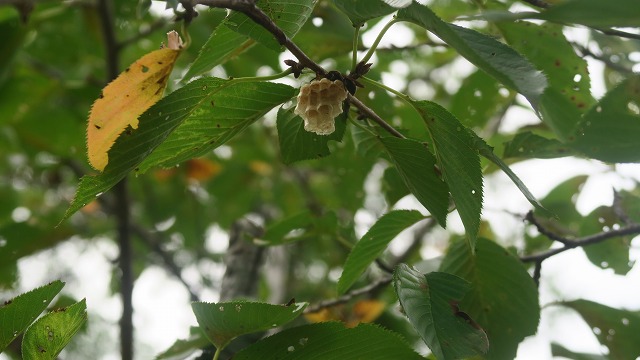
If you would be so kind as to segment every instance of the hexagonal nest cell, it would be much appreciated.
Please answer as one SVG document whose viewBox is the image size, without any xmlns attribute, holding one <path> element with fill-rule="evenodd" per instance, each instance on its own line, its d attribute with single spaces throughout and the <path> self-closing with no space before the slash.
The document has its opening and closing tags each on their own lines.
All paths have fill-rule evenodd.
<svg viewBox="0 0 640 360">
<path fill-rule="evenodd" d="M 304 128 L 306 131 L 313 132 L 319 135 L 329 135 L 335 131 L 335 117 L 342 113 L 342 102 L 347 98 L 347 92 L 342 82 L 338 80 L 332 81 L 324 78 L 320 80 L 313 80 L 312 82 L 301 87 L 300 92 L 297 98 L 298 102 L 294 112 L 304 120 Z"/>
</svg>

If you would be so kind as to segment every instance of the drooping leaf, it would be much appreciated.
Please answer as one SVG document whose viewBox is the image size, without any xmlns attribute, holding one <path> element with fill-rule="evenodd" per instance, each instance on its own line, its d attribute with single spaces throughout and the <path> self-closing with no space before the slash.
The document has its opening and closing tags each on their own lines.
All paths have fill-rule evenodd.
<svg viewBox="0 0 640 360">
<path fill-rule="evenodd" d="M 64 286 L 63 282 L 57 280 L 44 286 L 35 289 L 20 295 L 10 300 L 5 301 L 0 307 L 0 353 L 20 334 L 46 309 L 48 305 Z"/>
<path fill-rule="evenodd" d="M 223 21 L 211 35 L 207 41 L 200 50 L 198 56 L 191 65 L 183 78 L 183 82 L 211 70 L 216 66 L 224 63 L 230 59 L 241 54 L 255 44 L 255 41 L 247 37 L 228 28 Z"/>
<path fill-rule="evenodd" d="M 601 242 L 587 246 L 582 248 L 591 262 L 598 267 L 605 269 L 613 269 L 616 274 L 621 275 L 626 275 L 631 269 L 633 265 L 629 258 L 629 254 L 631 243 L 633 236 L 622 236 L 611 238 Z M 613 229 L 622 224 L 623 220 L 619 218 L 612 207 L 602 206 L 595 209 L 580 221 L 580 235 L 587 236 L 603 232 L 607 229 Z"/>
<path fill-rule="evenodd" d="M 640 111 L 640 75 L 635 75 L 628 78 L 606 94 L 599 103 L 588 111 L 571 136 L 568 137 L 568 143 L 575 148 L 588 156 L 602 161 L 618 163 L 631 162 L 640 162 Z"/>
<path fill-rule="evenodd" d="M 291 328 L 257 342 L 235 354 L 234 360 L 251 360 L 255 359 L 270 360 L 287 360 L 301 359 L 310 360 L 333 359 L 355 359 L 380 360 L 395 359 L 418 360 L 424 358 L 418 354 L 398 335 L 375 325 L 367 324 L 361 324 L 354 328 L 346 328 L 343 324 L 335 322 L 324 322 Z"/>
<path fill-rule="evenodd" d="M 538 18 L 561 23 L 573 23 L 596 27 L 640 27 L 640 8 L 635 0 L 618 0 L 614 2 L 608 3 L 597 0 L 566 0 L 556 4 L 541 13 Z"/>
<path fill-rule="evenodd" d="M 529 190 L 526 186 L 504 161 L 493 152 L 493 148 L 489 145 L 481 138 L 471 131 L 469 129 L 469 133 L 473 140 L 473 147 L 483 156 L 498 166 L 511 180 L 518 188 L 521 192 L 532 205 L 542 212 L 546 212 L 546 209 L 542 205 Z"/>
<path fill-rule="evenodd" d="M 160 145 L 155 149 L 153 153 L 140 164 L 138 171 L 142 173 L 155 166 L 170 167 L 177 165 L 187 160 L 204 155 L 223 144 L 248 127 L 274 107 L 290 99 L 294 93 L 294 88 L 287 85 L 260 81 L 250 82 L 241 81 L 234 84 L 232 79 L 229 87 L 223 86 L 210 92 L 206 103 L 195 111 Z M 202 85 L 202 91 L 209 91 L 208 85 Z"/>
<path fill-rule="evenodd" d="M 488 36 L 472 30 L 444 22 L 426 6 L 416 3 L 412 5 L 398 12 L 398 19 L 412 22 L 423 27 L 432 32 L 449 45 L 469 61 L 508 87 L 517 91 L 526 97 L 533 107 L 537 107 L 540 96 L 548 84 L 544 75 L 532 66 L 530 62 L 508 46 Z"/>
<path fill-rule="evenodd" d="M 564 157 L 574 155 L 576 154 L 570 147 L 554 139 L 549 139 L 533 133 L 529 131 L 524 131 L 526 132 L 519 133 L 510 141 L 505 144 L 503 156 L 506 158 L 533 158 L 548 159 Z"/>
<path fill-rule="evenodd" d="M 437 359 L 459 359 L 487 353 L 489 346 L 487 336 L 481 327 L 468 315 L 459 309 L 459 304 L 464 295 L 471 289 L 468 282 L 454 275 L 441 272 L 433 272 L 425 275 L 406 265 L 401 263 L 394 272 L 394 286 L 403 310 L 413 326 L 431 350 Z"/>
<path fill-rule="evenodd" d="M 640 354 L 640 342 L 636 341 L 637 335 L 640 331 L 640 314 L 636 311 L 630 311 L 613 308 L 587 300 L 576 300 L 574 301 L 562 302 L 559 304 L 571 308 L 578 312 L 591 328 L 602 345 L 606 346 L 609 350 L 609 359 L 613 360 L 636 359 Z"/>
<path fill-rule="evenodd" d="M 316 4 L 317 0 L 258 0 L 256 4 L 289 38 L 293 38 L 307 20 Z M 225 22 L 226 26 L 235 31 L 251 38 L 267 47 L 279 52 L 281 48 L 280 44 L 271 33 L 248 17 L 242 13 L 236 11 L 231 14 Z"/>
<path fill-rule="evenodd" d="M 490 346 L 486 359 L 508 359 L 515 358 L 518 345 L 524 338 L 536 332 L 540 315 L 540 310 L 536 285 L 520 260 L 494 242 L 480 237 L 477 242 L 476 255 L 472 254 L 469 248 L 461 240 L 452 244 L 441 265 L 440 270 L 456 275 L 470 282 L 471 289 L 460 302 L 460 308 L 465 309 L 468 314 L 479 323 L 488 335 Z"/>
<path fill-rule="evenodd" d="M 293 95 L 293 88 L 285 85 L 260 82 L 239 82 L 214 78 L 202 78 L 192 82 L 165 97 L 140 116 L 138 129 L 119 137 L 109 153 L 111 160 L 101 175 L 83 177 L 77 190 L 76 195 L 65 215 L 63 220 L 112 187 L 131 171 L 137 168 L 143 172 L 153 165 L 173 166 L 179 160 L 197 156 L 220 145 L 242 130 L 279 101 L 285 101 Z M 176 134 L 167 139 L 184 121 L 186 125 Z M 160 152 L 145 160 L 161 143 Z M 192 136 L 194 127 L 202 131 L 202 126 L 210 132 L 198 131 L 196 136 Z M 215 107 L 215 100 L 219 100 L 220 109 L 219 113 Z M 210 121 L 212 118 L 223 118 L 219 121 Z M 240 109 L 239 104 L 247 107 Z"/>
<path fill-rule="evenodd" d="M 103 193 L 111 188 L 137 166 L 173 131 L 214 93 L 226 88 L 230 83 L 224 80 L 215 78 L 203 78 L 195 81 L 177 90 L 161 100 L 139 117 L 139 129 L 123 136 L 119 137 L 110 152 L 111 160 L 104 172 L 96 176 L 84 176 L 81 180 L 74 198 L 63 219 L 65 219 L 90 202 L 94 200 L 96 196 Z"/>
<path fill-rule="evenodd" d="M 401 232 L 424 218 L 420 212 L 413 210 L 396 210 L 387 213 L 381 217 L 357 243 L 353 247 L 344 265 L 342 274 L 337 285 L 338 293 L 342 294 L 346 292 L 349 288 L 375 259 L 380 256 L 390 242 Z"/>
<path fill-rule="evenodd" d="M 83 300 L 65 308 L 57 309 L 37 320 L 26 332 L 22 344 L 22 355 L 24 360 L 56 360 L 58 355 L 87 320 L 86 302 L 83 298 Z"/>
<path fill-rule="evenodd" d="M 217 348 L 222 349 L 232 340 L 241 335 L 271 329 L 289 322 L 298 317 L 307 305 L 307 303 L 297 303 L 290 305 L 276 305 L 264 303 L 240 301 L 214 303 L 196 302 L 192 303 L 192 308 L 201 329 L 207 337 Z"/>
<path fill-rule="evenodd" d="M 478 152 L 474 147 L 474 140 L 470 131 L 465 127 L 450 113 L 438 104 L 427 101 L 418 101 L 413 103 L 429 129 L 434 146 L 438 163 L 464 225 L 468 242 L 471 249 L 475 248 L 475 242 L 479 227 L 483 196 L 483 181 Z"/>
<path fill-rule="evenodd" d="M 397 10 L 397 9 L 389 5 L 382 1 L 376 0 L 333 0 L 336 6 L 349 17 L 354 27 L 362 26 L 366 21 L 389 14 Z"/>
<path fill-rule="evenodd" d="M 586 60 L 576 54 L 574 49 L 564 36 L 562 26 L 548 23 L 540 25 L 529 22 L 521 21 L 519 22 L 501 22 L 497 24 L 509 45 L 524 55 L 540 70 L 546 75 L 550 86 L 559 91 L 560 95 L 569 100 L 580 112 L 584 112 L 596 102 L 590 92 L 590 79 Z"/>
<path fill-rule="evenodd" d="M 104 88 L 99 98 L 94 102 L 89 116 L 87 128 L 87 146 L 89 163 L 97 170 L 103 171 L 109 161 L 108 152 L 118 137 L 129 127 L 137 130 L 138 124 L 138 117 L 162 98 L 166 84 L 175 62 L 181 51 L 181 44 L 176 32 L 169 33 L 171 46 L 157 50 L 145 55 L 132 64 L 114 80 Z M 170 34 L 174 34 L 172 39 Z"/>
<path fill-rule="evenodd" d="M 344 112 L 335 119 L 335 131 L 329 135 L 320 135 L 304 130 L 304 122 L 301 117 L 295 114 L 293 108 L 287 110 L 280 108 L 277 115 L 277 125 L 279 141 L 282 159 L 285 164 L 290 164 L 297 161 L 305 160 L 324 157 L 330 155 L 330 150 L 328 146 L 328 141 L 341 141 L 346 128 L 346 117 L 348 113 Z"/>
<path fill-rule="evenodd" d="M 448 187 L 446 183 L 442 180 L 436 165 L 436 159 L 426 146 L 416 141 L 409 139 L 401 139 L 393 137 L 380 138 L 380 139 L 404 182 L 406 186 L 411 192 L 420 202 L 436 219 L 441 226 L 445 227 L 449 204 Z"/>
</svg>

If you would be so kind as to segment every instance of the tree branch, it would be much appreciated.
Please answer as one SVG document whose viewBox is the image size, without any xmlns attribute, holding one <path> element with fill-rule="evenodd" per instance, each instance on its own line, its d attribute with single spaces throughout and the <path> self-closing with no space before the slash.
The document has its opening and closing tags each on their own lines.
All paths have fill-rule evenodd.
<svg viewBox="0 0 640 360">
<path fill-rule="evenodd" d="M 619 229 L 603 232 L 580 238 L 574 239 L 569 239 L 556 234 L 543 227 L 531 213 L 527 214 L 526 219 L 536 226 L 539 232 L 551 239 L 559 242 L 563 244 L 563 247 L 552 249 L 536 254 L 523 256 L 519 259 L 524 262 L 540 262 L 550 257 L 571 249 L 598 243 L 606 240 L 620 236 L 633 235 L 640 234 L 640 224 L 632 224 Z"/>
<path fill-rule="evenodd" d="M 365 294 L 374 292 L 379 289 L 387 285 L 392 282 L 392 277 L 384 277 L 368 285 L 358 289 L 353 290 L 342 296 L 332 299 L 322 301 L 305 309 L 304 312 L 305 314 L 317 312 L 325 308 L 331 307 L 349 302 L 353 298 Z"/>
<path fill-rule="evenodd" d="M 525 2 L 536 7 L 545 9 L 550 7 L 551 5 L 545 1 L 543 0 L 522 0 Z"/>
<path fill-rule="evenodd" d="M 200 4 L 212 7 L 225 8 L 241 12 L 271 33 L 279 43 L 289 50 L 298 60 L 301 64 L 320 75 L 324 75 L 327 71 L 307 56 L 264 12 L 255 5 L 255 1 L 249 0 L 191 0 L 190 5 Z M 182 1 L 184 5 L 188 1 Z"/>
<path fill-rule="evenodd" d="M 133 324 L 132 320 L 133 314 L 132 296 L 134 280 L 132 262 L 133 257 L 132 252 L 129 201 L 127 182 L 125 177 L 113 189 L 115 198 L 114 211 L 117 222 L 118 241 L 120 252 L 118 260 L 118 264 L 121 272 L 120 277 L 120 290 L 123 307 L 120 323 L 120 339 L 122 360 L 133 360 Z M 110 0 L 98 0 L 97 5 L 97 11 L 101 21 L 102 35 L 104 39 L 107 74 L 107 83 L 116 78 L 119 73 L 119 50 L 114 31 L 114 19 Z"/>
</svg>

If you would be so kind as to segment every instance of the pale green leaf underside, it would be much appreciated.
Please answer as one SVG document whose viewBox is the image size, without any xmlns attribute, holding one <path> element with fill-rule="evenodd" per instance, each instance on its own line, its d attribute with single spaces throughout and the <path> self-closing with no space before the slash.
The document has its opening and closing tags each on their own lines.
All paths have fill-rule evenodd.
<svg viewBox="0 0 640 360">
<path fill-rule="evenodd" d="M 51 283 L 20 295 L 0 306 L 0 353 L 20 334 L 46 309 L 48 305 L 64 286 L 64 283 L 60 281 L 55 281 Z"/>
<path fill-rule="evenodd" d="M 555 139 L 548 139 L 542 136 L 533 133 L 529 131 L 526 131 L 521 133 L 516 134 L 513 139 L 505 143 L 503 155 L 504 158 L 536 158 L 547 159 L 564 157 L 574 155 L 573 150 L 568 146 Z"/>
<path fill-rule="evenodd" d="M 437 359 L 459 359 L 487 353 L 489 345 L 485 332 L 463 312 L 458 308 L 458 304 L 470 288 L 468 282 L 454 275 L 440 272 L 433 272 L 425 275 L 402 263 L 396 269 L 394 273 L 394 285 L 401 305 L 404 312 L 413 326 L 431 350 Z"/>
<path fill-rule="evenodd" d="M 289 38 L 293 38 L 307 20 L 313 9 L 317 0 L 258 0 L 256 5 L 263 10 Z M 251 38 L 271 49 L 276 51 L 280 51 L 281 46 L 271 33 L 242 13 L 238 12 L 234 12 L 229 16 L 225 22 L 226 26 L 235 31 Z"/>
<path fill-rule="evenodd" d="M 223 348 L 232 340 L 238 336 L 274 328 L 287 323 L 299 316 L 307 305 L 307 303 L 297 303 L 290 305 L 276 305 L 264 303 L 240 301 L 213 303 L 196 302 L 192 303 L 192 308 L 201 329 L 213 344 L 218 348 Z"/>
<path fill-rule="evenodd" d="M 354 328 L 346 328 L 342 323 L 332 322 L 324 322 L 291 328 L 253 344 L 234 355 L 234 360 L 300 360 L 355 359 L 378 360 L 400 359 L 405 360 L 419 360 L 424 358 L 418 354 L 398 335 L 375 325 L 367 324 L 361 324 Z"/>
<path fill-rule="evenodd" d="M 440 105 L 427 101 L 414 101 L 414 106 L 420 114 L 430 131 L 439 165 L 465 228 L 470 247 L 473 249 L 478 231 L 483 198 L 483 185 L 482 172 L 478 152 L 474 147 L 474 139 L 471 135 L 471 131 L 462 125 L 456 118 Z"/>
<path fill-rule="evenodd" d="M 432 32 L 449 45 L 469 61 L 495 78 L 506 86 L 515 90 L 524 95 L 535 108 L 538 104 L 539 98 L 547 85 L 547 81 L 544 75 L 539 71 L 525 58 L 508 46 L 488 36 L 473 30 L 460 27 L 443 21 L 427 7 L 414 2 L 412 5 L 398 12 L 398 19 L 412 22 L 423 27 Z"/>
<path fill-rule="evenodd" d="M 519 343 L 526 337 L 536 332 L 540 315 L 537 288 L 533 280 L 520 260 L 494 242 L 483 238 L 478 238 L 475 256 L 462 241 L 453 242 L 441 265 L 440 271 L 454 274 L 470 282 L 471 288 L 459 305 L 486 330 L 490 344 L 488 359 L 510 359 L 515 358 Z"/>
<path fill-rule="evenodd" d="M 446 183 L 442 179 L 436 168 L 436 158 L 428 149 L 425 145 L 410 139 L 402 139 L 393 137 L 379 138 L 383 144 L 395 166 L 407 187 L 423 206 L 431 213 L 441 226 L 445 227 L 449 204 L 449 189 Z"/>
<path fill-rule="evenodd" d="M 36 321 L 26 332 L 22 344 L 22 355 L 24 360 L 56 360 L 58 355 L 87 320 L 86 303 L 84 299 L 79 302 L 65 308 L 56 310 L 44 316 Z"/>
<path fill-rule="evenodd" d="M 342 274 L 338 282 L 338 293 L 342 294 L 347 291 L 372 262 L 381 255 L 391 240 L 392 240 L 401 232 L 424 218 L 420 212 L 413 210 L 396 210 L 383 215 L 353 247 L 344 265 Z"/>
</svg>

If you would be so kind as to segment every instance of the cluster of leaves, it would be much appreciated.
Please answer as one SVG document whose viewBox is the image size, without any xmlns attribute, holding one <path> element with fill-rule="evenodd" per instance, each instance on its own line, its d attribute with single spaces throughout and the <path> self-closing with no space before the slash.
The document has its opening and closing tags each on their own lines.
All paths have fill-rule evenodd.
<svg viewBox="0 0 640 360">
<path fill-rule="evenodd" d="M 266 247 L 290 244 L 303 271 L 291 275 L 287 292 L 304 299 L 325 298 L 334 292 L 316 285 L 332 283 L 329 268 L 342 268 L 336 291 L 342 295 L 372 279 L 371 264 L 384 257 L 390 242 L 413 224 L 432 221 L 445 228 L 449 214 L 456 210 L 466 230 L 463 240 L 452 236 L 444 256 L 426 275 L 412 266 L 400 263 L 388 280 L 394 287 L 378 296 L 389 304 L 398 301 L 413 331 L 390 305 L 376 325 L 364 324 L 352 328 L 336 323 L 299 324 L 306 302 L 282 305 L 240 301 L 192 304 L 199 325 L 190 339 L 179 341 L 158 358 L 181 358 L 212 343 L 217 357 L 238 336 L 284 326 L 291 327 L 237 351 L 234 358 L 366 358 L 370 359 L 421 358 L 407 341 L 423 341 L 438 360 L 480 356 L 492 359 L 514 358 L 520 341 L 536 332 L 540 316 L 537 287 L 517 251 L 505 250 L 482 225 L 483 173 L 499 168 L 510 177 L 543 219 L 553 212 L 557 217 L 544 223 L 563 237 L 582 237 L 609 227 L 640 223 L 639 197 L 632 192 L 620 193 L 619 202 L 581 218 L 572 200 L 584 178 L 562 183 L 539 203 L 504 161 L 577 156 L 613 163 L 640 162 L 640 76 L 614 69 L 608 93 L 599 100 L 591 96 L 587 64 L 563 35 L 563 29 L 577 25 L 588 26 L 607 52 L 639 50 L 637 42 L 598 35 L 619 26 L 640 27 L 640 13 L 633 0 L 619 0 L 602 11 L 598 0 L 569 0 L 541 11 L 511 13 L 512 1 L 479 2 L 435 1 L 428 6 L 414 2 L 400 10 L 382 1 L 259 0 L 256 5 L 316 63 L 330 58 L 340 72 L 354 67 L 353 45 L 362 42 L 356 29 L 375 26 L 385 15 L 396 13 L 390 24 L 402 22 L 414 32 L 416 49 L 376 49 L 377 60 L 356 95 L 363 103 L 392 124 L 402 136 L 393 136 L 353 105 L 336 120 L 336 132 L 327 137 L 305 132 L 289 101 L 296 95 L 296 87 L 255 77 L 258 70 L 279 74 L 278 54 L 284 49 L 271 33 L 242 12 L 204 11 L 190 26 L 192 44 L 205 44 L 199 49 L 186 49 L 175 67 L 186 70 L 170 93 L 139 116 L 137 128 L 123 133 L 110 148 L 108 163 L 102 173 L 83 176 L 70 206 L 63 215 L 62 208 L 82 156 L 85 112 L 101 91 L 94 78 L 102 75 L 98 32 L 82 38 L 82 23 L 97 31 L 96 14 L 90 10 L 72 12 L 56 4 L 37 10 L 26 27 L 15 13 L 3 12 L 0 24 L 7 34 L 6 53 L 21 58 L 0 72 L 0 113 L 6 114 L 0 147 L 8 153 L 27 152 L 4 165 L 9 176 L 0 178 L 0 192 L 5 200 L 0 207 L 0 280 L 5 286 L 14 282 L 17 260 L 66 239 L 86 226 L 108 234 L 112 226 L 97 214 L 110 211 L 107 205 L 94 201 L 131 173 L 153 175 L 136 177 L 130 184 L 141 211 L 137 221 L 158 226 L 164 236 L 178 238 L 191 260 L 218 260 L 203 249 L 203 238 L 212 223 L 228 229 L 233 221 L 268 204 L 278 210 L 257 243 Z M 637 314 L 580 299 L 561 304 L 579 312 L 593 328 L 614 330 L 597 334 L 613 360 L 640 356 L 640 349 L 631 339 L 640 321 Z M 385 166 L 381 182 L 386 202 L 379 219 L 360 240 L 355 236 L 354 214 L 365 206 L 364 181 L 375 166 Z M 621 237 L 584 248 L 593 264 L 624 274 L 630 270 L 629 237 Z M 409 65 L 408 81 L 425 79 L 433 90 L 432 101 L 412 99 L 424 97 L 408 88 L 395 91 L 380 81 L 398 60 Z M 542 121 L 510 135 L 497 132 L 496 124 L 511 106 L 531 107 Z M 123 1 L 116 1 L 117 17 L 130 20 L 119 25 L 120 39 L 157 19 Z M 461 56 L 476 67 L 453 95 L 434 73 L 449 67 Z M 16 300 L 0 308 L 0 324 L 12 319 L 10 311 L 33 314 L 0 342 L 5 347 L 45 309 Z M 49 27 L 87 43 L 81 60 L 54 49 L 59 44 L 49 38 L 39 42 Z M 521 255 L 546 250 L 552 245 L 546 238 L 526 236 Z M 411 193 L 428 212 L 393 209 L 394 203 Z M 464 15 L 487 20 L 471 29 L 450 22 Z M 304 274 L 312 261 L 324 263 L 320 282 Z M 15 208 L 40 209 L 27 221 L 16 221 Z M 78 314 L 64 321 L 69 338 L 81 324 Z M 253 125 L 277 107 L 275 126 Z M 31 327 L 23 342 L 23 355 L 44 345 L 27 341 Z M 122 63 L 130 63 L 141 54 L 124 50 Z M 65 337 L 47 352 L 57 354 L 69 339 Z M 21 183 L 41 182 L 34 190 L 20 191 Z M 53 225 L 84 208 L 84 212 L 54 229 Z M 227 79 L 210 76 L 212 70 L 232 75 Z M 557 355 L 578 356 L 556 345 Z M 155 259 L 143 258 L 139 269 Z M 50 74 L 61 74 L 50 84 Z M 59 187 L 53 196 L 46 190 Z"/>
</svg>

